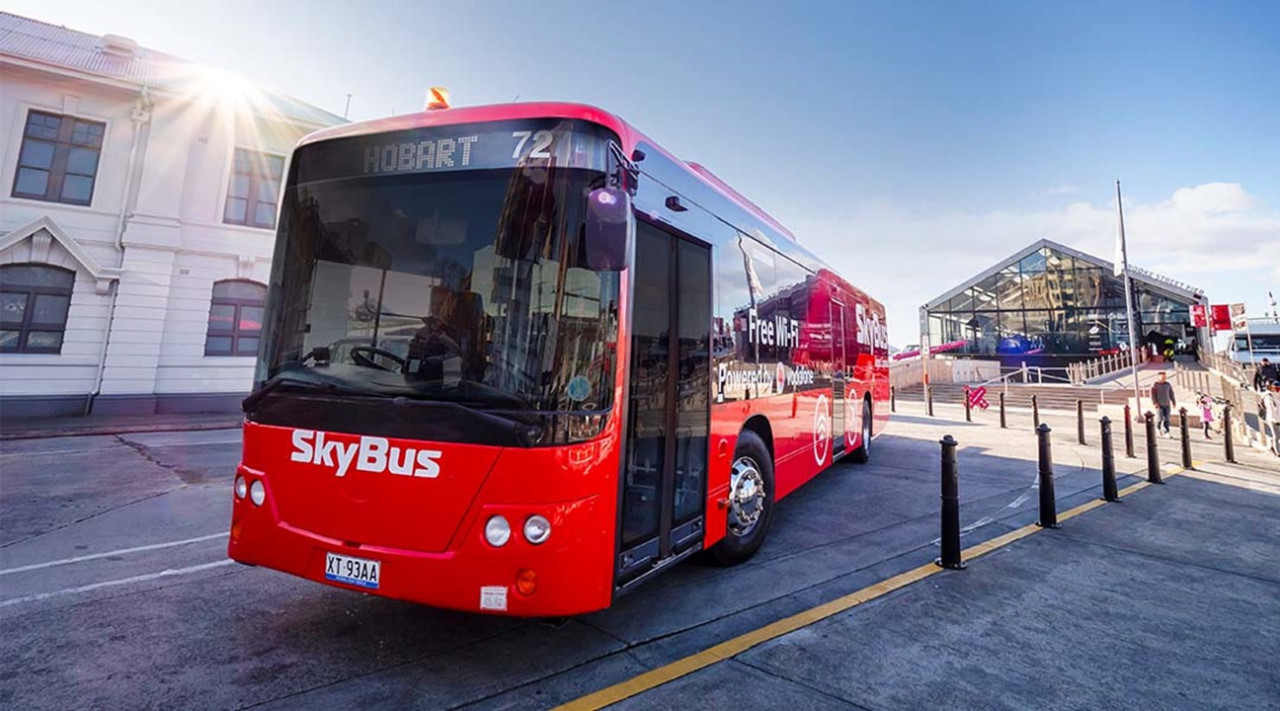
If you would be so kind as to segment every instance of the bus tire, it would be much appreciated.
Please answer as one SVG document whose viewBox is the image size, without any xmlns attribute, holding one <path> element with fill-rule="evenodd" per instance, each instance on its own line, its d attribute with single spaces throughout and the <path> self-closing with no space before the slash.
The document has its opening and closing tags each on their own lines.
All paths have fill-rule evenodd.
<svg viewBox="0 0 1280 711">
<path fill-rule="evenodd" d="M 853 462 L 859 464 L 864 464 L 868 462 L 870 458 L 870 446 L 872 434 L 872 412 L 870 403 L 864 400 L 862 409 L 861 432 L 861 439 L 860 446 L 851 453 L 850 457 Z"/>
<path fill-rule="evenodd" d="M 725 537 L 709 550 L 709 556 L 716 563 L 727 566 L 738 564 L 751 558 L 764 542 L 771 524 L 775 497 L 774 470 L 772 457 L 760 436 L 751 430 L 744 430 L 739 434 L 732 464 L 728 511 Z"/>
</svg>

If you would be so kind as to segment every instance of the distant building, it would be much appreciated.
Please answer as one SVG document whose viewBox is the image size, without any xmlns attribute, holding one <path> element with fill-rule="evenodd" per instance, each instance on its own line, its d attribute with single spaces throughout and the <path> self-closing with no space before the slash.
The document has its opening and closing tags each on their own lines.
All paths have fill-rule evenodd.
<svg viewBox="0 0 1280 711">
<path fill-rule="evenodd" d="M 124 37 L 92 35 L 0 12 L 0 342 L 0 415 L 4 418 L 93 412 L 124 413 L 233 410 L 250 387 L 273 245 L 279 194 L 291 148 L 304 134 L 343 122 L 340 117 L 293 99 L 242 84 L 228 75 L 141 47 Z"/>
<path fill-rule="evenodd" d="M 1005 366 L 1034 365 L 1052 367 L 1127 349 L 1136 341 L 1149 354 L 1192 354 L 1207 335 L 1193 326 L 1189 306 L 1208 303 L 1202 292 L 1189 285 L 1129 266 L 1138 338 L 1129 336 L 1123 278 L 1114 276 L 1112 263 L 1048 240 L 1040 240 L 925 304 L 922 309 L 931 347 L 949 346 L 950 354 L 1003 360 Z"/>
</svg>

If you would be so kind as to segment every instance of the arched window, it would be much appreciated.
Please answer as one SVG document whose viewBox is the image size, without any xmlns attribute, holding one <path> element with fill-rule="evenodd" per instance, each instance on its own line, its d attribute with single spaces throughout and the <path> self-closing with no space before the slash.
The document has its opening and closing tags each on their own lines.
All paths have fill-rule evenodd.
<svg viewBox="0 0 1280 711">
<path fill-rule="evenodd" d="M 228 280 L 214 282 L 205 349 L 206 356 L 257 356 L 267 287 L 259 283 L 243 280 Z"/>
<path fill-rule="evenodd" d="M 0 353 L 60 353 L 64 335 L 75 275 L 71 270 L 37 263 L 0 265 Z"/>
</svg>

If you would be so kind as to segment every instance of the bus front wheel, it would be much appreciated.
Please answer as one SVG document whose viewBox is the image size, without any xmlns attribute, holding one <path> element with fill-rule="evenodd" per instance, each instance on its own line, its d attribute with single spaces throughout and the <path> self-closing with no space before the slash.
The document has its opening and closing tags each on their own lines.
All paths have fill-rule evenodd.
<svg viewBox="0 0 1280 711">
<path fill-rule="evenodd" d="M 744 430 L 739 436 L 735 450 L 731 474 L 726 536 L 709 550 L 710 558 L 722 565 L 733 565 L 751 558 L 765 541 L 771 522 L 775 496 L 773 461 L 768 449 L 759 435 L 750 430 Z"/>
</svg>

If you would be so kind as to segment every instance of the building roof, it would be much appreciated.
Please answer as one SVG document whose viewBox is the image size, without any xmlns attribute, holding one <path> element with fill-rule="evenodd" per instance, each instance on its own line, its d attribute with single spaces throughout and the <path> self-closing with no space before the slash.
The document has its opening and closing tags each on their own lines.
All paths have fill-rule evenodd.
<svg viewBox="0 0 1280 711">
<path fill-rule="evenodd" d="M 190 90 L 191 77 L 200 75 L 202 66 L 184 59 L 140 46 L 128 39 L 111 35 L 99 36 L 0 11 L 0 56 L 57 69 L 67 70 L 93 78 L 105 79 L 141 87 L 146 86 L 181 93 Z M 318 126 L 327 126 L 344 123 L 345 119 L 317 107 L 277 92 L 259 88 L 262 97 L 271 108 L 289 118 Z"/>
<path fill-rule="evenodd" d="M 1114 263 L 1077 250 L 1047 239 L 1041 239 L 1031 244 L 1007 258 L 926 303 L 923 308 L 928 312 L 936 309 L 957 295 L 993 275 L 1046 247 L 1102 268 L 1109 273 L 1114 273 Z M 1204 291 L 1185 283 L 1163 276 L 1129 264 L 1129 275 L 1132 280 L 1171 297 L 1189 304 L 1201 303 Z"/>
</svg>

